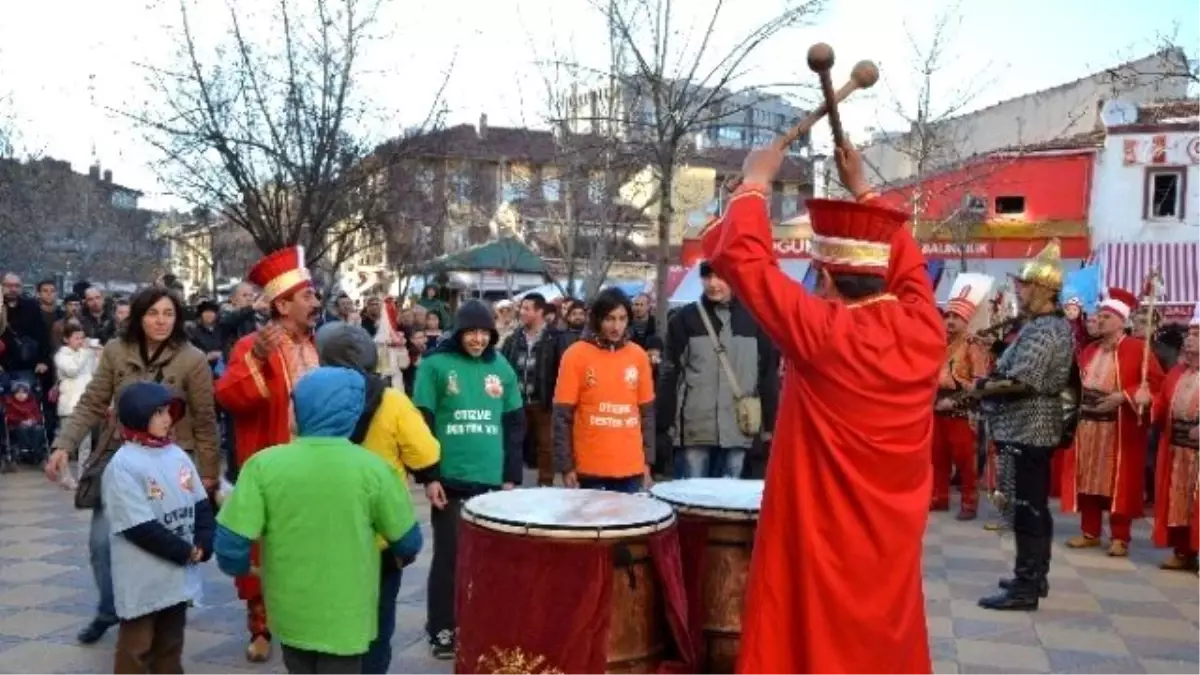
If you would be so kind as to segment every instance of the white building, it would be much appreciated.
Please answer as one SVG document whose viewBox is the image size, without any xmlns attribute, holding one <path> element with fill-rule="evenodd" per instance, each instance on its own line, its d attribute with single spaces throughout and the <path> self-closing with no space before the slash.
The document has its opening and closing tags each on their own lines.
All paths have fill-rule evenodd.
<svg viewBox="0 0 1200 675">
<path fill-rule="evenodd" d="M 918 173 L 917 163 L 924 159 L 925 170 L 930 171 L 988 152 L 1037 144 L 1074 136 L 1101 128 L 1100 111 L 1106 102 L 1116 98 L 1138 104 L 1156 100 L 1183 99 L 1188 95 L 1189 77 L 1186 57 L 1181 49 L 1172 48 L 1054 87 L 1000 102 L 977 111 L 936 122 L 929 130 L 925 143 L 921 143 L 916 131 L 879 133 L 862 151 L 865 163 L 872 167 L 875 183 L 890 184 L 910 178 Z"/>
<path fill-rule="evenodd" d="M 1197 257 L 1200 253 L 1200 104 L 1193 99 L 1139 105 L 1116 101 L 1105 106 L 1102 115 L 1108 125 L 1104 145 L 1096 157 L 1089 208 L 1092 245 L 1103 268 L 1105 283 L 1137 292 L 1153 269 L 1161 275 L 1163 284 L 1161 299 L 1175 314 L 1186 315 L 1200 298 Z"/>
<path fill-rule="evenodd" d="M 721 92 L 713 95 L 716 103 L 699 115 L 708 122 L 688 137 L 698 152 L 719 148 L 749 150 L 766 144 L 809 113 L 778 95 L 760 91 Z M 656 113 L 647 84 L 635 75 L 619 79 L 615 86 L 604 83 L 594 87 L 583 81 L 572 85 L 563 100 L 563 113 L 572 133 L 606 135 L 625 140 L 637 141 L 651 138 Z M 806 133 L 789 147 L 789 154 L 802 155 L 810 151 L 810 137 Z M 711 90 L 697 87 L 695 93 L 684 98 L 690 101 L 702 101 Z"/>
</svg>

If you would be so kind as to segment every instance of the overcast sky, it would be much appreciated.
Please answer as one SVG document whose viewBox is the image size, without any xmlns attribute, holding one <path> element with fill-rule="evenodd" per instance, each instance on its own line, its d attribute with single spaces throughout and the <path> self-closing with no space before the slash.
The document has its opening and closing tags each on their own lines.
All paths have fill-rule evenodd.
<svg viewBox="0 0 1200 675">
<path fill-rule="evenodd" d="M 6 115 L 17 123 L 25 146 L 68 161 L 84 171 L 95 149 L 104 167 L 113 169 L 117 181 L 147 192 L 147 206 L 169 204 L 150 167 L 154 156 L 130 123 L 106 109 L 140 109 L 148 98 L 138 61 L 170 65 L 176 46 L 164 26 L 177 17 L 176 0 L 0 0 L 0 96 L 12 102 Z M 603 21 L 588 0 L 391 0 L 380 20 L 388 39 L 371 44 L 365 60 L 372 103 L 378 112 L 370 132 L 382 139 L 422 120 L 447 71 L 450 75 L 445 100 L 450 122 L 475 122 L 486 112 L 492 125 L 541 125 L 545 109 L 544 70 L 536 64 L 555 57 L 597 65 L 605 63 L 607 48 Z M 1160 0 L 1135 4 L 1126 0 L 966 0 L 954 25 L 949 58 L 937 81 L 934 100 L 953 101 L 966 83 L 986 83 L 971 105 L 978 108 L 1024 93 L 1060 84 L 1155 50 L 1162 36 L 1175 36 L 1194 58 L 1200 38 L 1200 5 L 1194 0 Z M 876 93 L 846 106 L 842 117 L 851 134 L 862 140 L 868 127 L 896 128 L 902 121 L 889 108 L 914 98 L 908 30 L 920 46 L 928 43 L 933 23 L 949 4 L 946 0 L 830 0 L 815 25 L 786 34 L 758 53 L 742 85 L 813 80 L 803 61 L 810 43 L 825 40 L 836 48 L 835 84 L 842 81 L 854 61 L 870 57 L 880 65 L 884 78 Z M 784 0 L 729 0 L 711 54 L 719 55 L 750 26 L 775 12 Z M 694 42 L 717 0 L 677 2 L 675 27 Z M 221 34 L 228 12 L 225 0 L 204 0 L 196 18 L 202 37 L 212 43 Z M 240 11 L 249 11 L 269 0 L 236 0 Z M 814 137 L 821 144 L 828 130 L 818 130 Z"/>
</svg>

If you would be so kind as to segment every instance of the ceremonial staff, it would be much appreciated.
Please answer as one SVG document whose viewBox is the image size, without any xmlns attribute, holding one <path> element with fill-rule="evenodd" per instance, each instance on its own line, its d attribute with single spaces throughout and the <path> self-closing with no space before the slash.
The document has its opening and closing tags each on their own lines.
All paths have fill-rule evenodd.
<svg viewBox="0 0 1200 675">
<path fill-rule="evenodd" d="M 1149 361 L 1151 355 L 1154 336 L 1154 317 L 1158 283 L 1161 277 L 1157 267 L 1151 269 L 1143 285 L 1143 297 L 1148 297 L 1147 311 L 1145 317 L 1144 343 L 1141 367 L 1141 388 L 1146 390 L 1148 377 Z M 1137 408 L 1138 418 L 1142 417 L 1144 410 L 1144 405 L 1140 402 Z"/>
</svg>

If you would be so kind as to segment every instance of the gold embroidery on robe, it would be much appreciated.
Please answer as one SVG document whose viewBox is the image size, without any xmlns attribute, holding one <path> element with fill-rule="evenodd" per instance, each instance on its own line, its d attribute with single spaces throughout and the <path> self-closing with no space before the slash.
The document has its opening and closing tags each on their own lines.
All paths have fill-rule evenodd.
<svg viewBox="0 0 1200 675">
<path fill-rule="evenodd" d="M 1167 527 L 1188 527 L 1193 516 L 1198 485 L 1198 470 L 1197 451 L 1193 449 L 1172 445 L 1168 448 L 1172 454 L 1170 464 L 1170 481 L 1167 520 Z M 1200 416 L 1200 402 L 1197 397 L 1200 392 L 1200 381 L 1197 371 L 1191 370 L 1182 375 L 1178 381 L 1171 402 L 1171 420 L 1189 420 L 1195 423 Z M 1169 429 L 1163 433 L 1170 433 Z"/>
<path fill-rule="evenodd" d="M 564 671 L 547 665 L 546 657 L 541 655 L 527 654 L 520 648 L 505 649 L 493 646 L 490 654 L 481 655 L 478 659 L 476 672 L 492 674 L 505 674 L 560 675 Z"/>
<path fill-rule="evenodd" d="M 1077 475 L 1077 492 L 1081 494 L 1113 497 L 1115 485 L 1118 454 L 1117 441 L 1117 421 L 1105 422 L 1093 420 L 1080 420 L 1076 431 Z M 1083 373 L 1083 387 L 1107 393 L 1117 392 L 1117 368 L 1116 351 L 1101 351 L 1093 357 Z"/>
</svg>

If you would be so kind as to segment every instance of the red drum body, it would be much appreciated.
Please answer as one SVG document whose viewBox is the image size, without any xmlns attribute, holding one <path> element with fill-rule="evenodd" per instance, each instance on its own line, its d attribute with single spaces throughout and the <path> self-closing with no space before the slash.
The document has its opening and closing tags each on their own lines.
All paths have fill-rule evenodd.
<svg viewBox="0 0 1200 675">
<path fill-rule="evenodd" d="M 460 647 L 455 672 L 488 673 L 528 672 L 537 673 L 578 672 L 655 673 L 664 659 L 670 637 L 660 574 L 651 556 L 656 541 L 669 534 L 677 552 L 674 515 L 668 505 L 643 497 L 601 491 L 539 488 L 490 493 L 470 500 L 463 506 L 460 533 L 457 602 Z"/>
<path fill-rule="evenodd" d="M 703 478 L 679 480 L 657 484 L 650 490 L 653 496 L 673 506 L 677 511 L 681 536 L 682 561 L 689 602 L 690 631 L 700 642 L 696 656 L 702 673 L 735 673 L 742 628 L 743 604 L 764 482 L 760 480 L 714 479 Z"/>
</svg>

